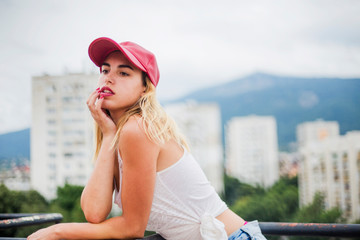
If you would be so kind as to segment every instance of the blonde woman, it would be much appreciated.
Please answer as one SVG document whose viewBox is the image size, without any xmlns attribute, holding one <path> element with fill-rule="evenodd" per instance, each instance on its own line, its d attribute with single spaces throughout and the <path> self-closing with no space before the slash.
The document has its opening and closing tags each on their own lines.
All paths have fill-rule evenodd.
<svg viewBox="0 0 360 240">
<path fill-rule="evenodd" d="M 181 240 L 203 239 L 212 240 L 243 239 L 264 239 L 256 221 L 247 223 L 240 217 L 231 211 L 220 198 L 208 181 L 196 161 L 188 150 L 186 142 L 177 129 L 175 124 L 164 111 L 156 99 L 156 87 L 159 81 L 159 71 L 155 57 L 151 52 L 132 42 L 118 43 L 108 38 L 98 38 L 89 45 L 89 57 L 100 69 L 98 88 L 91 94 L 87 102 L 88 107 L 96 123 L 96 145 L 94 170 L 82 194 L 81 206 L 88 223 L 68 223 L 58 224 L 41 230 L 29 236 L 29 239 L 123 239 L 143 237 L 145 230 L 155 231 L 166 239 Z M 108 218 L 113 200 L 122 210 L 122 215 Z"/>
</svg>

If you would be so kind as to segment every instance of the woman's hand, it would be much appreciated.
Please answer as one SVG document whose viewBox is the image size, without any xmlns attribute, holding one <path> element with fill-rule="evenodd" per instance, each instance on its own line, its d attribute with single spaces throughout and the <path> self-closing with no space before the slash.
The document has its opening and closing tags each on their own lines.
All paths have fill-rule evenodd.
<svg viewBox="0 0 360 240">
<path fill-rule="evenodd" d="M 102 104 L 104 100 L 104 97 L 100 95 L 99 88 L 98 88 L 91 94 L 87 101 L 87 104 L 92 116 L 97 123 L 104 136 L 110 134 L 115 134 L 116 132 L 116 126 L 114 122 L 111 117 L 107 114 L 105 109 L 102 108 Z"/>
<path fill-rule="evenodd" d="M 26 238 L 29 240 L 39 240 L 43 239 L 52 240 L 57 240 L 61 238 L 58 236 L 57 235 L 56 230 L 55 232 L 56 225 L 54 225 L 49 227 L 41 229 L 35 232 Z"/>
</svg>

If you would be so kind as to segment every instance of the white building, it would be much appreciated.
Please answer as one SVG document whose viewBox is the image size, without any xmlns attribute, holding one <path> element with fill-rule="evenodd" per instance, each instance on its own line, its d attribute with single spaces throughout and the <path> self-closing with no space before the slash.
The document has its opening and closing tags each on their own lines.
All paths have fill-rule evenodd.
<svg viewBox="0 0 360 240">
<path fill-rule="evenodd" d="M 308 142 L 304 145 L 300 147 L 299 152 L 301 156 L 299 166 L 299 195 L 300 205 L 303 206 L 312 202 L 314 196 L 317 192 L 321 192 L 325 198 L 325 206 L 327 210 L 333 207 L 339 207 L 343 212 L 345 218 L 350 222 L 360 219 L 360 131 L 352 131 L 343 136 L 337 135 Z M 318 122 L 314 122 L 313 126 L 309 123 L 305 123 L 308 127 L 313 127 L 315 132 L 322 132 L 317 130 L 316 126 L 322 126 Z M 300 125 L 298 129 L 305 129 L 304 125 Z"/>
<path fill-rule="evenodd" d="M 180 130 L 186 137 L 190 146 L 190 150 L 203 170 L 208 179 L 214 187 L 217 192 L 220 193 L 224 191 L 223 172 L 224 169 L 223 164 L 223 153 L 221 136 L 222 130 L 220 109 L 218 105 L 214 103 L 204 103 L 188 102 L 186 103 L 170 104 L 165 107 L 166 112 L 175 120 Z"/>
<path fill-rule="evenodd" d="M 93 120 L 87 108 L 86 101 L 91 92 L 96 88 L 98 75 L 72 74 L 60 76 L 46 76 L 34 77 L 32 80 L 32 115 L 31 138 L 31 186 L 49 200 L 56 197 L 56 191 L 58 186 L 62 186 L 66 183 L 77 185 L 85 185 L 90 175 L 92 168 L 93 139 L 92 135 L 93 127 Z"/>
<path fill-rule="evenodd" d="M 309 122 L 305 122 L 297 126 L 297 142 L 299 147 L 305 146 L 307 143 L 315 141 L 321 141 L 331 137 L 334 137 L 339 136 L 340 132 L 339 131 L 339 126 L 337 122 L 333 121 L 329 121 L 317 120 L 318 121 Z"/>
<path fill-rule="evenodd" d="M 231 119 L 226 126 L 226 173 L 238 179 L 242 182 L 254 185 L 260 185 L 265 187 L 269 187 L 279 179 L 279 171 L 278 148 L 276 120 L 271 116 L 248 116 L 244 117 L 236 117 Z"/>
</svg>

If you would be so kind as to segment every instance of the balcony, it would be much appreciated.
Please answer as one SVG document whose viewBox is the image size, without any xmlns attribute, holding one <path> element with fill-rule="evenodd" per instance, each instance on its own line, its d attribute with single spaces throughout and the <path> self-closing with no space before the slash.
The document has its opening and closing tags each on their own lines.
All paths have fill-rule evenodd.
<svg viewBox="0 0 360 240">
<path fill-rule="evenodd" d="M 259 224 L 263 234 L 267 236 L 273 235 L 278 236 L 306 236 L 329 237 L 354 238 L 360 236 L 360 224 L 330 224 L 308 223 L 296 223 L 274 222 L 260 222 Z M 0 214 L 0 229 L 13 228 L 46 223 L 59 223 L 62 219 L 62 215 L 58 213 L 52 213 L 50 214 Z M 160 235 L 156 234 L 142 238 L 145 240 L 165 240 Z M 8 239 L 27 239 L 25 238 L 8 238 L 0 237 L 1 240 Z"/>
</svg>

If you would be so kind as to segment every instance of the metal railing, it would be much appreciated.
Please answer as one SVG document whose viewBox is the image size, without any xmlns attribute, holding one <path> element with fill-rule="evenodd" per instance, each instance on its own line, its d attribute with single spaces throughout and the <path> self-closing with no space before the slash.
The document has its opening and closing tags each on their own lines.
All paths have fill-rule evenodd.
<svg viewBox="0 0 360 240">
<path fill-rule="evenodd" d="M 297 223 L 275 222 L 259 222 L 259 225 L 263 234 L 266 235 L 291 236 L 306 236 L 329 237 L 342 237 L 346 238 L 355 237 L 360 237 L 360 224 L 334 224 L 312 223 Z"/>
<path fill-rule="evenodd" d="M 31 214 L 0 214 L 0 229 L 13 228 L 32 225 L 36 225 L 46 223 L 58 223 L 62 221 L 63 217 L 62 215 L 58 213 L 54 213 L 38 214 L 33 213 Z"/>
<path fill-rule="evenodd" d="M 306 236 L 329 237 L 341 237 L 343 238 L 360 237 L 360 224 L 333 224 L 311 223 L 296 223 L 274 222 L 259 222 L 259 225 L 263 234 L 266 235 L 289 236 Z M 58 213 L 52 213 L 50 214 L 0 214 L 0 229 L 10 228 L 48 223 L 60 223 L 63 217 Z M 159 234 L 155 234 L 141 239 L 145 240 L 165 240 Z M 8 239 L 26 239 L 24 238 L 4 238 L 0 237 L 1 240 Z"/>
<path fill-rule="evenodd" d="M 333 224 L 311 223 L 297 223 L 275 222 L 259 222 L 259 225 L 263 234 L 266 235 L 289 236 L 326 237 L 338 237 L 347 238 L 360 237 L 360 224 Z M 160 235 L 156 234 L 144 238 L 142 239 L 151 240 L 165 240 Z"/>
</svg>

